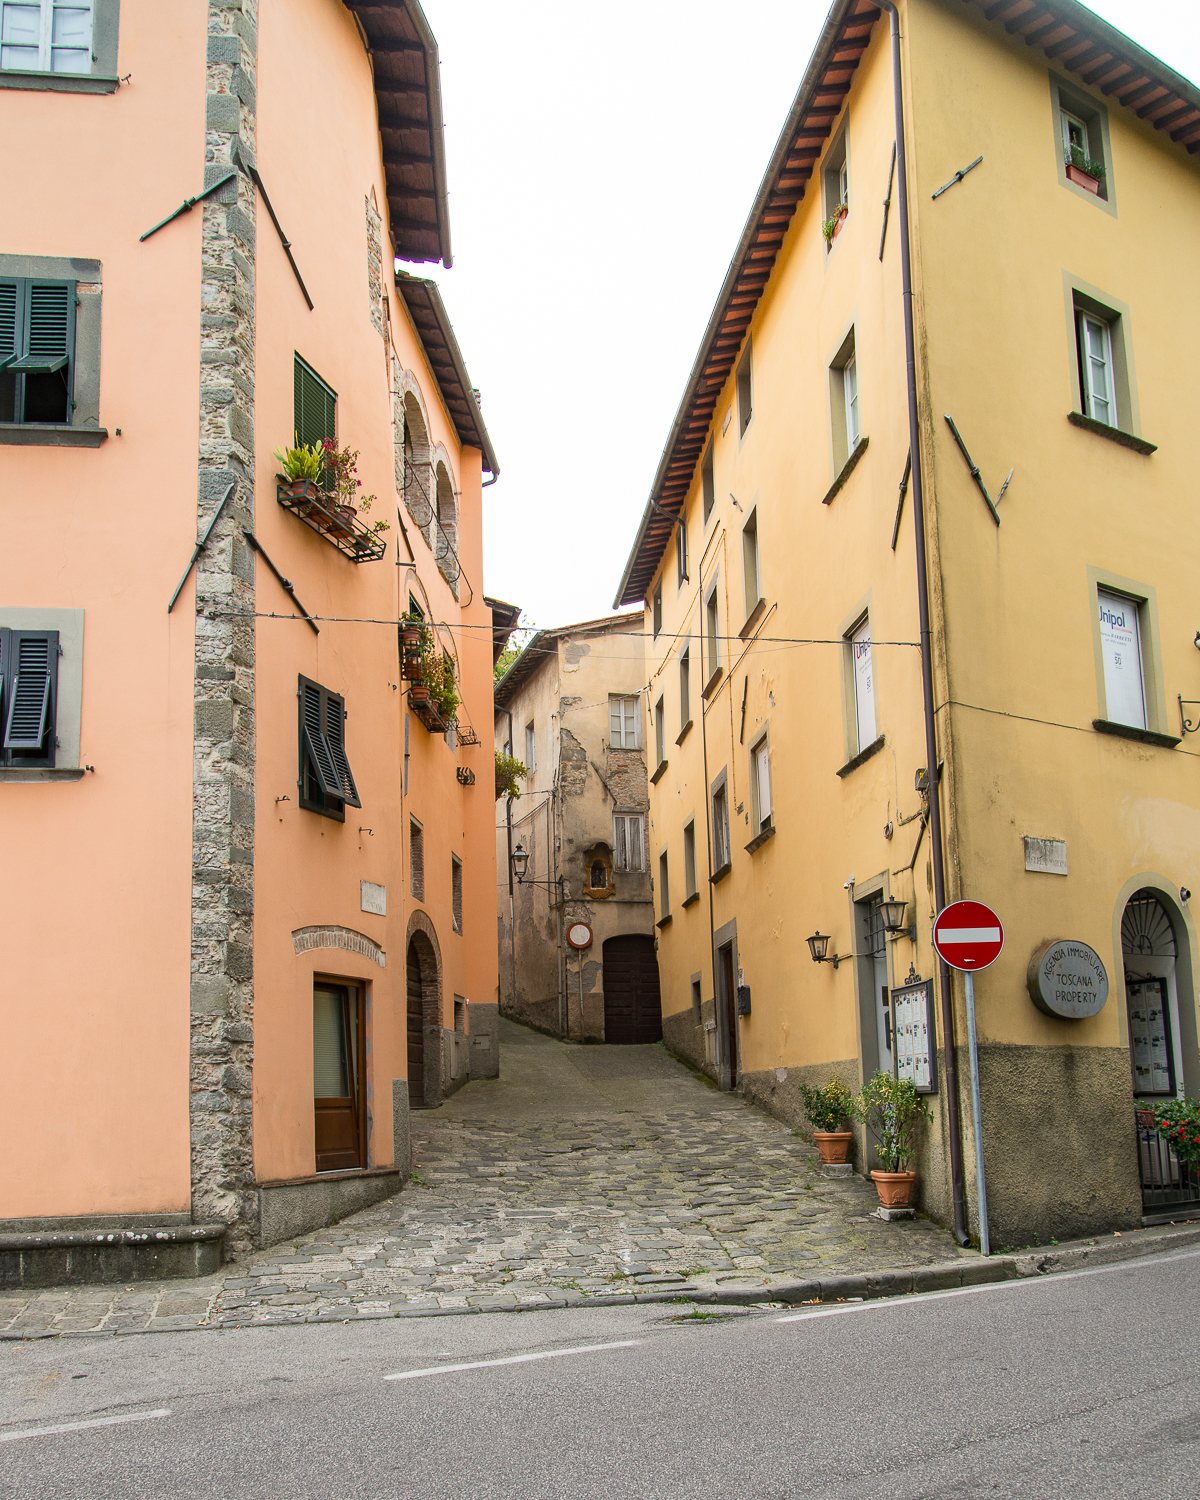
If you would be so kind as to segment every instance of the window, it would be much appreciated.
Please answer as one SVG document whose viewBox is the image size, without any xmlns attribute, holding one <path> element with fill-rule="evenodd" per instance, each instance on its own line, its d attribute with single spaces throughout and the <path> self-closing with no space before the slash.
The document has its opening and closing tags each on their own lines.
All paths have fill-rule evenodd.
<svg viewBox="0 0 1200 1500">
<path fill-rule="evenodd" d="M 834 217 L 843 205 L 848 207 L 849 197 L 848 156 L 848 134 L 844 125 L 827 152 L 822 173 L 822 183 L 824 210 L 824 218 L 828 220 Z"/>
<path fill-rule="evenodd" d="M 653 636 L 656 640 L 662 629 L 662 589 L 660 584 L 654 591 L 652 603 L 652 626 Z"/>
<path fill-rule="evenodd" d="M 535 721 L 531 720 L 525 727 L 525 763 L 527 771 L 531 776 L 535 769 L 535 754 L 536 748 Z"/>
<path fill-rule="evenodd" d="M 717 589 L 715 583 L 707 598 L 705 608 L 705 641 L 707 653 L 707 676 L 706 689 L 712 682 L 720 666 L 719 633 L 719 606 Z"/>
<path fill-rule="evenodd" d="M 1080 371 L 1080 384 L 1084 414 L 1108 426 L 1119 426 L 1113 379 L 1113 352 L 1110 324 L 1081 308 L 1077 313 Z"/>
<path fill-rule="evenodd" d="M 56 723 L 59 645 L 59 632 L 55 630 L 0 629 L 0 767 L 51 768 L 55 766 L 57 746 Z"/>
<path fill-rule="evenodd" d="M 871 648 L 870 617 L 863 619 L 849 637 L 853 682 L 853 696 L 855 715 L 856 753 L 860 753 L 873 743 L 877 737 Z"/>
<path fill-rule="evenodd" d="M 74 409 L 72 387 L 76 300 L 75 282 L 17 278 L 0 279 L 0 422 L 70 425 Z"/>
<path fill-rule="evenodd" d="M 119 0 L 4 0 L 0 5 L 0 69 L 15 76 L 5 78 L 0 74 L 0 87 L 55 88 L 68 91 L 113 92 L 117 86 L 117 29 Z"/>
<path fill-rule="evenodd" d="M 666 850 L 659 855 L 659 896 L 660 922 L 670 917 L 668 855 Z"/>
<path fill-rule="evenodd" d="M 664 699 L 661 695 L 655 705 L 654 713 L 655 731 L 655 761 L 656 767 L 662 766 L 666 760 L 665 735 L 665 706 Z"/>
<path fill-rule="evenodd" d="M 633 749 L 638 747 L 639 699 L 635 696 L 617 696 L 613 695 L 609 697 L 610 713 L 610 743 L 612 747 Z"/>
<path fill-rule="evenodd" d="M 294 421 L 297 443 L 309 446 L 327 440 L 336 441 L 336 392 L 296 353 L 294 363 Z"/>
<path fill-rule="evenodd" d="M 1078 195 L 1104 207 L 1110 213 L 1114 213 L 1111 178 L 1111 155 L 1106 106 L 1089 94 L 1051 72 L 1050 79 L 1052 108 L 1055 125 L 1054 147 L 1057 155 L 1059 181 Z"/>
<path fill-rule="evenodd" d="M 713 510 L 715 501 L 715 486 L 713 445 L 711 441 L 701 464 L 701 478 L 703 519 L 706 524 Z"/>
<path fill-rule="evenodd" d="M 681 652 L 679 668 L 680 698 L 680 729 L 681 733 L 691 721 L 690 698 L 690 645 Z"/>
<path fill-rule="evenodd" d="M 454 932 L 461 934 L 463 930 L 463 896 L 462 861 L 452 854 L 451 858 L 452 896 L 452 923 Z"/>
<path fill-rule="evenodd" d="M 739 423 L 739 436 L 745 434 L 753 413 L 752 348 L 749 341 L 737 369 L 736 382 Z"/>
<path fill-rule="evenodd" d="M 639 813 L 617 813 L 614 818 L 614 869 L 622 871 L 637 872 L 644 870 L 643 851 L 643 815 Z"/>
<path fill-rule="evenodd" d="M 410 890 L 414 900 L 424 901 L 423 827 L 416 819 L 410 818 Z"/>
<path fill-rule="evenodd" d="M 755 836 L 773 826 L 772 811 L 769 744 L 766 735 L 751 750 L 751 781 L 752 827 Z"/>
<path fill-rule="evenodd" d="M 697 892 L 696 848 L 695 843 L 695 824 L 693 819 L 684 826 L 683 835 L 685 892 L 685 898 L 690 897 Z"/>
<path fill-rule="evenodd" d="M 830 405 L 834 467 L 835 475 L 839 473 L 852 456 L 862 437 L 854 330 L 852 327 L 831 362 L 829 373 Z"/>
<path fill-rule="evenodd" d="M 300 805 L 344 822 L 344 806 L 361 807 L 345 746 L 345 709 L 342 697 L 302 676 L 299 680 L 300 720 Z"/>
<path fill-rule="evenodd" d="M 712 795 L 712 830 L 714 875 L 727 868 L 731 861 L 727 791 L 723 782 Z"/>
<path fill-rule="evenodd" d="M 1141 729 L 1148 728 L 1138 602 L 1132 599 L 1104 589 L 1097 589 L 1101 641 L 1103 649 L 1104 681 L 1107 720 Z"/>
<path fill-rule="evenodd" d="M 759 570 L 759 554 L 757 528 L 757 513 L 754 509 L 743 528 L 742 539 L 745 609 L 747 620 L 752 615 L 761 598 Z"/>
<path fill-rule="evenodd" d="M 686 521 L 681 512 L 676 534 L 677 572 L 677 583 L 679 587 L 689 580 L 688 539 Z"/>
<path fill-rule="evenodd" d="M 701 979 L 693 978 L 691 982 L 691 999 L 693 1020 L 696 1025 L 700 1024 L 702 1013 L 702 1000 Z"/>
</svg>

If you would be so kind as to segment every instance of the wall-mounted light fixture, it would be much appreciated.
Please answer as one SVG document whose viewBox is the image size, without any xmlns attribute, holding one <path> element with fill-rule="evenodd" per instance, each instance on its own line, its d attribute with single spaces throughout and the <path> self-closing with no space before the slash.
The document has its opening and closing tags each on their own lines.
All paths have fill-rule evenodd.
<svg viewBox="0 0 1200 1500">
<path fill-rule="evenodd" d="M 888 898 L 880 903 L 881 916 L 885 933 L 892 939 L 905 936 L 915 943 L 916 937 L 916 926 L 915 921 L 910 925 L 905 925 L 906 902 L 895 898 Z"/>
<path fill-rule="evenodd" d="M 831 939 L 828 935 L 822 935 L 818 931 L 806 939 L 812 958 L 815 963 L 831 962 L 836 970 L 841 958 L 836 953 L 829 955 L 828 950 Z"/>
<path fill-rule="evenodd" d="M 513 872 L 518 883 L 522 882 L 526 873 L 529 857 L 522 844 L 518 842 L 510 857 Z"/>
</svg>

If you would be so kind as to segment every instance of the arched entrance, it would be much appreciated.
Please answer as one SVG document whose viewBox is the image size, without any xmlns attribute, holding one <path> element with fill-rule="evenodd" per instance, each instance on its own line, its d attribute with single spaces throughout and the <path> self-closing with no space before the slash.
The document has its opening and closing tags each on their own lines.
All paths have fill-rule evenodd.
<svg viewBox="0 0 1200 1500">
<path fill-rule="evenodd" d="M 1126 904 L 1121 921 L 1121 940 L 1127 1010 L 1132 1090 L 1136 1104 L 1153 1104 L 1184 1096 L 1186 1089 L 1186 1058 L 1176 974 L 1180 943 L 1171 916 L 1157 892 L 1146 887 L 1135 892 Z M 1144 1213 L 1151 1213 L 1200 1203 L 1200 1177 L 1194 1169 L 1183 1166 L 1163 1139 L 1145 1125 L 1145 1115 L 1137 1116 L 1138 1153 Z"/>
<path fill-rule="evenodd" d="M 432 1107 L 441 1101 L 441 1059 L 440 968 L 436 951 L 426 932 L 418 930 L 411 933 L 406 953 L 407 1072 L 410 1108 Z"/>
<path fill-rule="evenodd" d="M 658 968 L 653 936 L 627 934 L 607 939 L 603 945 L 603 984 L 606 1042 L 618 1044 L 645 1044 L 659 1041 L 663 1036 Z"/>
</svg>

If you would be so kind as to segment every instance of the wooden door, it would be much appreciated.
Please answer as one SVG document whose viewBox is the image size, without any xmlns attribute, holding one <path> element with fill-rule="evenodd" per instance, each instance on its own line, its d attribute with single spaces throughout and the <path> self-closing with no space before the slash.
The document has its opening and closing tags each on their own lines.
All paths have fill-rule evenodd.
<svg viewBox="0 0 1200 1500">
<path fill-rule="evenodd" d="M 407 955 L 407 1050 L 408 1064 L 407 1071 L 410 1106 L 423 1105 L 425 1096 L 424 1073 L 424 1027 L 422 974 L 420 961 L 414 944 L 410 943 Z"/>
<path fill-rule="evenodd" d="M 733 967 L 733 945 L 729 944 L 719 950 L 719 959 L 724 1006 L 726 1011 L 730 1074 L 730 1088 L 736 1087 L 740 1077 L 738 1053 L 738 1025 L 735 977 Z"/>
<path fill-rule="evenodd" d="M 363 1090 L 363 1007 L 358 987 L 317 981 L 314 985 L 313 1016 L 314 1095 L 317 1172 L 365 1167 Z"/>
<path fill-rule="evenodd" d="M 609 939 L 603 944 L 605 1028 L 605 1042 L 620 1044 L 644 1044 L 656 1042 L 663 1037 L 658 968 L 653 938 L 645 935 L 631 934 Z"/>
</svg>

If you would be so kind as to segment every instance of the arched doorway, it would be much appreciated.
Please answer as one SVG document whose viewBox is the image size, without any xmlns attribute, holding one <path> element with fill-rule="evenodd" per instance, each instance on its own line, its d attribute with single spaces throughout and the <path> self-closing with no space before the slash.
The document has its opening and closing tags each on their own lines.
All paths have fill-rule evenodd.
<svg viewBox="0 0 1200 1500">
<path fill-rule="evenodd" d="M 606 1042 L 617 1044 L 644 1044 L 658 1042 L 663 1036 L 658 968 L 653 936 L 627 934 L 607 939 L 603 945 L 603 984 Z"/>
<path fill-rule="evenodd" d="M 1121 921 L 1121 939 L 1127 1011 L 1132 1090 L 1136 1104 L 1151 1105 L 1182 1097 L 1186 1091 L 1184 1042 L 1176 974 L 1179 949 L 1174 923 L 1158 893 L 1147 888 L 1136 891 L 1126 904 Z M 1144 1213 L 1150 1213 L 1200 1203 L 1200 1174 L 1181 1164 L 1166 1142 L 1146 1125 L 1146 1116 L 1137 1115 L 1138 1154 Z"/>
<path fill-rule="evenodd" d="M 421 931 L 412 932 L 406 952 L 407 1071 L 410 1108 L 431 1107 L 440 1102 L 441 1082 L 440 1055 L 441 1046 L 440 979 L 437 954 L 427 935 Z"/>
</svg>

